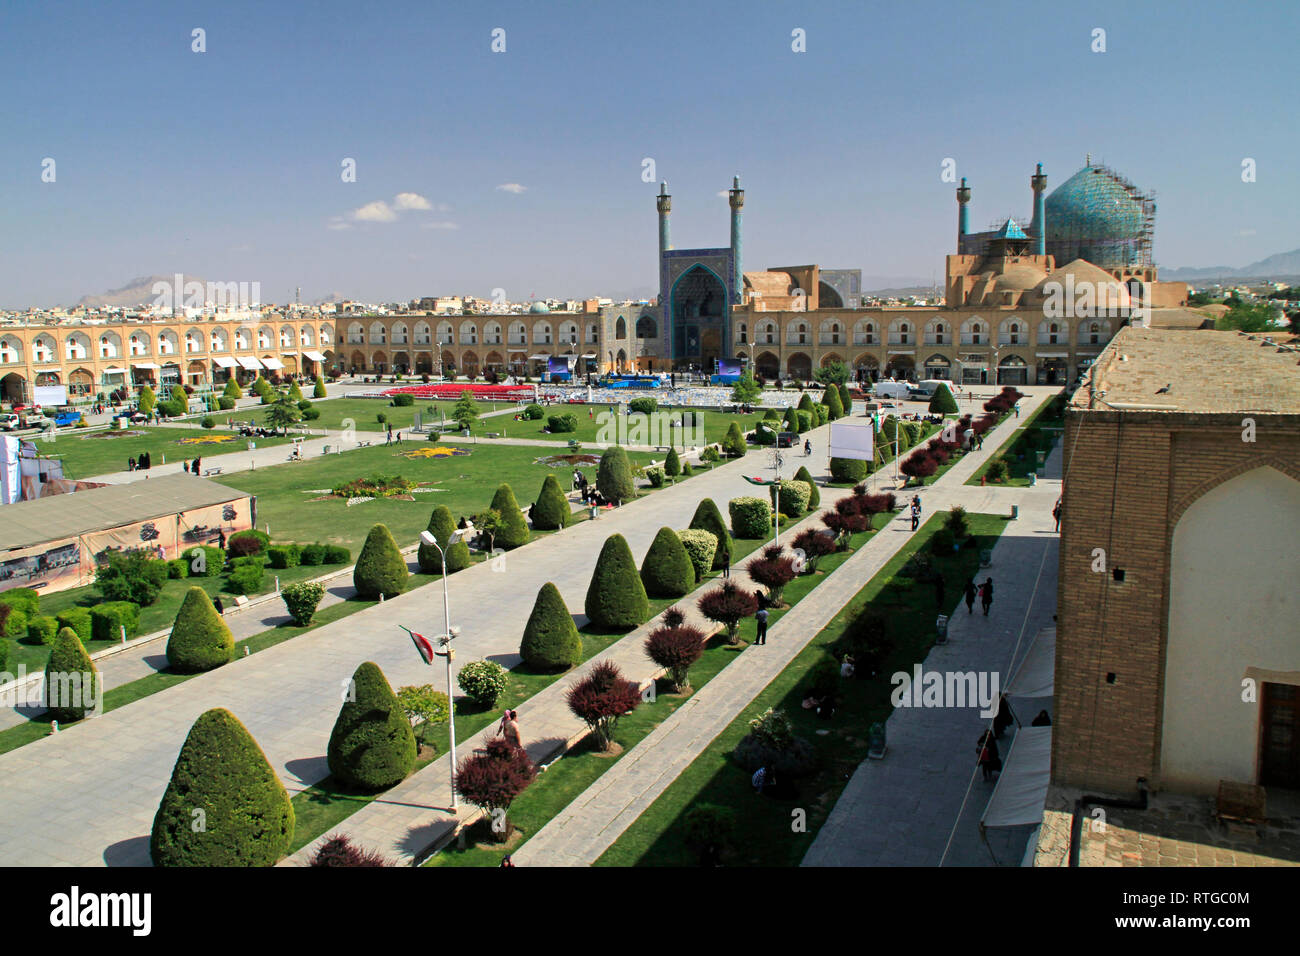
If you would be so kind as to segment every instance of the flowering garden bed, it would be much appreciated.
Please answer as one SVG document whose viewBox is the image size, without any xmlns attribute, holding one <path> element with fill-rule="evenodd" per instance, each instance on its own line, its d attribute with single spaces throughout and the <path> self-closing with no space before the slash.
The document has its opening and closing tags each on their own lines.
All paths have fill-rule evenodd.
<svg viewBox="0 0 1300 956">
<path fill-rule="evenodd" d="M 493 401 L 517 401 L 531 399 L 535 393 L 535 387 L 531 385 L 495 385 L 484 383 L 439 383 L 401 386 L 384 390 L 381 395 L 388 397 L 400 394 L 410 394 L 417 398 L 429 400 L 433 399 L 454 400 L 459 398 L 463 392 L 469 391 L 476 400 Z"/>
</svg>

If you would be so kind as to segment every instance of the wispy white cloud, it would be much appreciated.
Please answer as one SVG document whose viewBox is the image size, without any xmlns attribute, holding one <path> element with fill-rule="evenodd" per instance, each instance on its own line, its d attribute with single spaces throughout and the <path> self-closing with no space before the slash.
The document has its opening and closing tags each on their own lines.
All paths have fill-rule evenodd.
<svg viewBox="0 0 1300 956">
<path fill-rule="evenodd" d="M 328 229 L 336 231 L 350 229 L 351 225 L 341 217 L 336 216 L 331 218 L 327 226 Z"/>
<path fill-rule="evenodd" d="M 504 183 L 495 187 L 497 191 L 501 191 L 516 194 L 521 194 L 528 188 L 518 183 Z"/>
<path fill-rule="evenodd" d="M 459 229 L 459 224 L 455 222 L 442 220 L 444 221 L 433 221 L 422 223 L 422 228 L 428 229 L 447 230 L 454 230 Z"/>
<path fill-rule="evenodd" d="M 729 190 L 721 190 L 716 193 L 716 195 L 721 198 L 728 198 L 729 194 Z"/>
<path fill-rule="evenodd" d="M 399 211 L 412 210 L 430 210 L 432 207 L 429 201 L 424 197 L 419 194 L 411 192 L 401 192 L 395 197 L 394 204 L 394 208 Z"/>
<path fill-rule="evenodd" d="M 353 211 L 352 217 L 358 221 L 377 222 L 391 222 L 397 219 L 397 213 L 384 200 L 375 200 Z"/>
</svg>

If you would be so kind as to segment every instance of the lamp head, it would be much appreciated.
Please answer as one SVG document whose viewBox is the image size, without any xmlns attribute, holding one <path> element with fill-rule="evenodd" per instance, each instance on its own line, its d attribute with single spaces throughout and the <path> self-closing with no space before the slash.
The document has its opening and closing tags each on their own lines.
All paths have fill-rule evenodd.
<svg viewBox="0 0 1300 956">
<path fill-rule="evenodd" d="M 427 530 L 421 532 L 420 538 L 423 544 L 432 546 L 436 546 L 436 539 L 434 535 Z"/>
</svg>

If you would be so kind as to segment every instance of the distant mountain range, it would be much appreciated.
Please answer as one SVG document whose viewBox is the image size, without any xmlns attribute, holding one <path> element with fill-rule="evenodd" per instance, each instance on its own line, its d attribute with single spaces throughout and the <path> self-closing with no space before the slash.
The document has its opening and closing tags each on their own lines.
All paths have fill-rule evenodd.
<svg viewBox="0 0 1300 956">
<path fill-rule="evenodd" d="M 158 297 L 153 291 L 154 284 L 160 282 L 175 283 L 175 275 L 152 275 L 129 280 L 123 287 L 98 295 L 85 295 L 76 304 L 87 308 L 106 307 L 131 307 L 150 304 Z M 202 283 L 206 288 L 206 280 L 185 273 L 184 282 L 196 281 Z"/>
<path fill-rule="evenodd" d="M 1300 248 L 1289 252 L 1279 253 L 1239 268 L 1225 266 L 1203 267 L 1161 268 L 1159 274 L 1160 279 L 1183 281 L 1202 279 L 1245 278 L 1278 279 L 1300 276 Z"/>
</svg>

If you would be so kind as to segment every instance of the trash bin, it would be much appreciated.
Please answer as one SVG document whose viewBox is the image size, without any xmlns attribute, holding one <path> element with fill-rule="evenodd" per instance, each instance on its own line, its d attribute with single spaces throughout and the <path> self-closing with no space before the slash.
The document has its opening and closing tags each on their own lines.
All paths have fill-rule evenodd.
<svg viewBox="0 0 1300 956">
<path fill-rule="evenodd" d="M 936 619 L 936 631 L 937 635 L 936 644 L 946 644 L 949 618 L 948 615 L 939 614 Z"/>
<path fill-rule="evenodd" d="M 1011 508 L 1010 520 L 1017 520 L 1019 511 L 1018 506 L 1013 504 Z"/>
<path fill-rule="evenodd" d="M 1029 487 L 1035 487 L 1036 485 L 1037 474 L 1032 473 L 1028 476 L 1029 480 Z"/>
<path fill-rule="evenodd" d="M 991 549 L 984 549 L 980 551 L 980 566 L 986 568 L 991 565 Z"/>
</svg>

